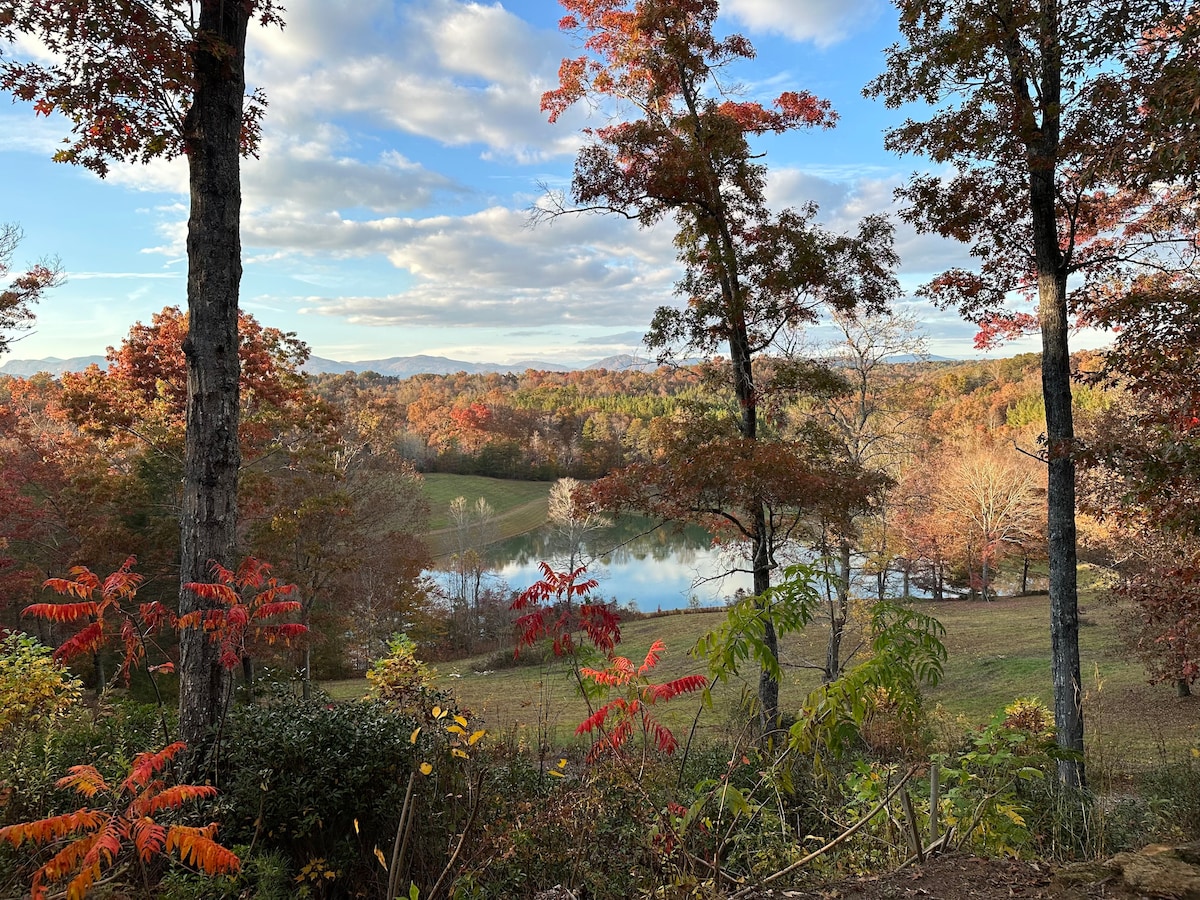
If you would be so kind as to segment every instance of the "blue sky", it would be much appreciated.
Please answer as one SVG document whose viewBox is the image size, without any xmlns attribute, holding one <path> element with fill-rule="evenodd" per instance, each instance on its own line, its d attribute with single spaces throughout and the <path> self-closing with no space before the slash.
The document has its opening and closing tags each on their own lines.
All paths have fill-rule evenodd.
<svg viewBox="0 0 1200 900">
<path fill-rule="evenodd" d="M 241 305 L 265 324 L 296 332 L 318 356 L 349 361 L 426 353 L 474 361 L 573 361 L 635 351 L 656 306 L 672 302 L 676 270 L 669 225 L 647 231 L 612 217 L 575 217 L 530 229 L 527 214 L 542 185 L 566 186 L 583 126 L 601 121 L 573 111 L 551 127 L 537 108 L 540 94 L 554 85 L 559 60 L 576 49 L 555 27 L 562 10 L 554 0 L 509 0 L 476 3 L 459 0 L 288 0 L 286 30 L 251 30 L 247 81 L 270 98 L 260 159 L 244 163 L 243 241 L 246 261 Z M 36 332 L 13 345 L 9 359 L 99 354 L 165 305 L 185 305 L 186 164 L 182 161 L 115 168 L 104 182 L 84 170 L 48 161 L 66 129 L 61 120 L 35 118 L 29 105 L 0 102 L 0 222 L 17 222 L 26 234 L 16 263 L 57 255 L 69 279 L 39 304 Z M 895 39 L 895 11 L 882 0 L 725 0 L 720 27 L 748 34 L 760 55 L 734 72 L 747 96 L 768 101 L 783 90 L 810 90 L 831 100 L 841 119 L 835 130 L 786 135 L 764 142 L 774 206 L 817 200 L 826 224 L 848 231 L 862 214 L 892 209 L 892 189 L 924 161 L 885 153 L 881 132 L 899 116 L 861 97 L 861 88 L 883 66 L 882 49 Z M 898 226 L 897 240 L 906 290 L 947 266 L 967 262 L 963 248 Z M 910 300 L 928 336 L 931 353 L 973 357 L 971 326 Z M 1035 347 L 1025 341 L 1002 354 Z"/>
</svg>

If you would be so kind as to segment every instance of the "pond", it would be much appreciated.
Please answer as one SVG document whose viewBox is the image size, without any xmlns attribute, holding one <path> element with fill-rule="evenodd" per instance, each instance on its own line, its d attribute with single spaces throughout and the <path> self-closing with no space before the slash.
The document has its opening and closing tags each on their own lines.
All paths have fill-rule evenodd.
<svg viewBox="0 0 1200 900">
<path fill-rule="evenodd" d="M 600 583 L 593 596 L 615 599 L 622 606 L 633 604 L 642 612 L 684 608 L 693 603 L 703 606 L 720 606 L 739 589 L 749 592 L 753 583 L 750 574 L 741 572 L 726 573 L 737 564 L 729 550 L 713 546 L 709 532 L 696 526 L 659 525 L 639 516 L 623 516 L 609 526 L 590 533 L 582 544 L 581 561 L 588 565 L 588 574 Z M 542 578 L 538 563 L 544 560 L 560 571 L 570 566 L 569 549 L 561 535 L 550 525 L 488 547 L 488 556 L 502 578 L 513 590 L 521 590 Z"/>
<path fill-rule="evenodd" d="M 753 579 L 748 572 L 730 571 L 746 563 L 731 547 L 714 546 L 709 532 L 695 525 L 659 524 L 639 516 L 622 516 L 609 526 L 590 533 L 583 543 L 579 561 L 587 564 L 589 576 L 600 582 L 593 596 L 614 600 L 623 607 L 631 604 L 644 613 L 692 606 L 722 606 L 740 590 L 750 593 Z M 548 524 L 537 530 L 490 546 L 487 555 L 497 577 L 513 590 L 520 591 L 542 578 L 539 563 L 544 560 L 561 572 L 570 566 L 569 550 L 560 532 Z M 992 586 L 1002 595 L 1017 592 L 1020 578 L 1003 571 Z M 861 596 L 874 596 L 875 580 L 856 569 L 854 592 Z M 904 593 L 900 574 L 891 573 L 887 590 L 892 597 Z M 1030 579 L 1030 589 L 1045 590 L 1044 576 Z M 912 597 L 930 596 L 913 583 L 909 587 Z M 947 587 L 947 597 L 961 594 Z"/>
</svg>

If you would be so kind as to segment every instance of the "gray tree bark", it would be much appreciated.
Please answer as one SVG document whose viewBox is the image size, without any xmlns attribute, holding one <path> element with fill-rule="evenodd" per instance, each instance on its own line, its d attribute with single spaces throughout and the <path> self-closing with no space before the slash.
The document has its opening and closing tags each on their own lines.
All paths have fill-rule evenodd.
<svg viewBox="0 0 1200 900">
<path fill-rule="evenodd" d="M 241 264 L 240 227 L 240 151 L 244 92 L 244 59 L 249 10 L 247 3 L 224 0 L 201 0 L 195 55 L 195 93 L 184 127 L 189 169 L 191 205 L 187 236 L 189 332 L 185 342 L 188 393 L 181 533 L 181 584 L 212 581 L 212 563 L 235 567 L 239 449 L 239 346 L 237 322 Z M 231 678 L 219 661 L 218 647 L 199 629 L 191 628 L 181 634 L 180 689 L 180 736 L 188 743 L 193 760 L 201 757 L 212 741 L 227 706 Z M 180 613 L 207 608 L 209 604 L 191 591 L 180 588 Z"/>
</svg>

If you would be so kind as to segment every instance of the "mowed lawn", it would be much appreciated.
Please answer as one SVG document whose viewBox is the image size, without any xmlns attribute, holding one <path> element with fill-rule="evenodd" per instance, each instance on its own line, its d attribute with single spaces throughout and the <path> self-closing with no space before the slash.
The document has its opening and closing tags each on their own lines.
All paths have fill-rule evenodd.
<svg viewBox="0 0 1200 900">
<path fill-rule="evenodd" d="M 1013 698 L 1031 696 L 1052 703 L 1048 597 L 1040 595 L 991 601 L 922 601 L 917 608 L 938 618 L 945 627 L 948 658 L 943 683 L 927 691 L 929 709 L 941 708 L 936 716 L 954 730 L 984 723 Z M 1185 753 L 1200 746 L 1200 697 L 1178 699 L 1172 685 L 1148 685 L 1142 666 L 1125 651 L 1118 635 L 1116 611 L 1084 593 L 1081 598 L 1081 666 L 1088 746 L 1091 755 L 1126 772 L 1156 761 L 1161 754 Z M 490 731 L 521 732 L 533 741 L 539 729 L 547 730 L 555 744 L 570 743 L 586 709 L 567 670 L 559 664 L 486 669 L 496 658 L 466 660 L 438 665 L 440 685 L 453 690 L 461 703 L 483 718 Z M 618 652 L 640 663 L 653 639 L 664 640 L 668 652 L 652 674 L 657 682 L 705 670 L 704 663 L 687 655 L 700 636 L 720 623 L 722 611 L 661 615 L 625 623 Z M 714 688 L 712 708 L 702 709 L 699 695 L 679 697 L 661 710 L 667 724 L 686 735 L 696 720 L 698 738 L 726 736 L 742 719 L 736 711 L 743 692 L 755 692 L 758 672 L 750 668 L 733 681 Z M 807 693 L 819 685 L 819 673 L 802 667 L 805 661 L 823 659 L 825 631 L 816 626 L 785 641 L 782 654 L 788 667 L 780 698 L 785 711 L 798 709 Z M 362 696 L 363 684 L 336 684 L 338 696 Z"/>
<path fill-rule="evenodd" d="M 430 504 L 430 530 L 426 538 L 435 557 L 449 552 L 451 523 L 449 513 L 451 503 L 458 497 L 465 497 L 469 508 L 480 498 L 486 500 L 495 513 L 496 540 L 501 540 L 536 529 L 546 521 L 548 497 L 552 482 L 536 482 L 489 478 L 476 476 L 434 473 L 424 475 L 424 488 Z"/>
</svg>

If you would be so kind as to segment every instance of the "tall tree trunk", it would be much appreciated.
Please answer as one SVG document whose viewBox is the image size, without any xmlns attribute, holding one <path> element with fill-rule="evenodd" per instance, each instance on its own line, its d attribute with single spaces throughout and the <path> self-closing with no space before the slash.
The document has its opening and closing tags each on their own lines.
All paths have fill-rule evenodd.
<svg viewBox="0 0 1200 900">
<path fill-rule="evenodd" d="M 827 658 L 823 673 L 823 682 L 828 684 L 840 677 L 842 665 L 840 653 L 849 616 L 852 548 L 848 539 L 843 536 L 838 537 L 838 570 L 835 582 L 835 602 L 833 606 L 827 648 Z"/>
<path fill-rule="evenodd" d="M 1055 186 L 1060 148 L 1062 89 L 1061 23 L 1058 0 L 1038 0 L 1039 65 L 1032 73 L 1038 88 L 1031 93 L 1026 50 L 1015 30 L 1005 38 L 1004 46 L 1029 172 L 1029 200 L 1039 295 L 1039 322 L 1042 338 L 1042 383 L 1047 422 L 1049 591 L 1051 612 L 1052 670 L 1056 732 L 1059 747 L 1078 755 L 1078 759 L 1063 759 L 1058 762 L 1059 780 L 1068 787 L 1084 787 L 1082 695 L 1078 643 L 1078 602 L 1077 598 L 1074 439 L 1066 295 L 1067 263 L 1059 239 Z M 1000 0 L 997 7 L 1000 22 L 1015 29 L 1012 0 Z"/>
<path fill-rule="evenodd" d="M 237 318 L 241 263 L 239 220 L 241 203 L 239 161 L 244 89 L 244 57 L 249 5 L 231 0 L 202 0 L 195 54 L 195 95 L 184 126 L 190 181 L 190 213 L 187 236 L 189 331 L 184 343 L 188 390 L 181 534 L 181 584 L 210 581 L 212 562 L 233 568 L 236 543 L 238 469 L 239 370 Z M 180 734 L 198 760 L 211 742 L 228 702 L 229 675 L 220 664 L 217 646 L 199 629 L 189 628 L 180 637 Z M 180 589 L 180 612 L 191 612 L 211 605 L 190 591 Z"/>
<path fill-rule="evenodd" d="M 760 503 L 753 514 L 755 529 L 751 544 L 754 595 L 759 598 L 770 586 L 770 551 L 765 512 Z M 779 683 L 772 674 L 764 668 L 760 671 L 759 692 L 760 721 L 765 733 L 775 729 L 779 719 Z M 766 617 L 764 632 L 764 643 L 769 653 L 778 661 L 779 656 L 778 639 L 772 618 Z"/>
<path fill-rule="evenodd" d="M 1048 536 L 1053 688 L 1056 729 L 1059 747 L 1076 752 L 1080 758 L 1058 761 L 1059 781 L 1070 787 L 1083 787 L 1085 782 L 1082 758 L 1084 728 L 1078 638 L 1077 558 L 1076 549 L 1074 439 L 1066 293 L 1066 275 L 1061 263 L 1054 212 L 1053 172 L 1034 171 L 1031 176 L 1031 194 L 1038 265 L 1039 315 L 1042 337 L 1042 384 L 1046 412 L 1048 464 Z"/>
<path fill-rule="evenodd" d="M 1042 383 L 1047 425 L 1048 477 L 1048 539 L 1054 709 L 1058 743 L 1061 748 L 1075 752 L 1080 758 L 1059 760 L 1058 769 L 1060 781 L 1071 788 L 1086 784 L 1082 759 L 1084 730 L 1078 636 L 1077 558 L 1076 551 L 1074 439 L 1065 272 L 1058 243 L 1054 202 L 1054 170 L 1034 167 L 1030 181 L 1039 292 L 1039 319 L 1042 336 Z"/>
</svg>

